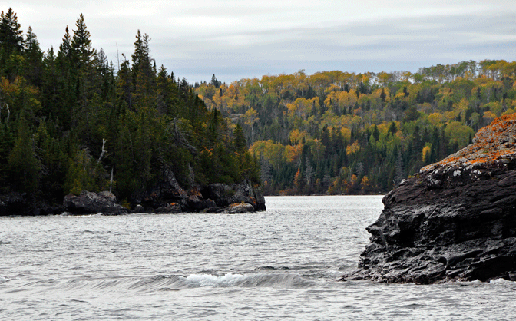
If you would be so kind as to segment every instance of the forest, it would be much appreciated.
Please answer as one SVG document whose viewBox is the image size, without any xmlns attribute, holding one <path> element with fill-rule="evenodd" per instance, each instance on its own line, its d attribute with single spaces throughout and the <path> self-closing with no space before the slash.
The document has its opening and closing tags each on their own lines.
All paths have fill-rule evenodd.
<svg viewBox="0 0 516 321">
<path fill-rule="evenodd" d="M 134 51 L 128 58 L 124 54 L 118 67 L 109 62 L 103 50 L 92 49 L 90 32 L 81 13 L 72 31 L 66 26 L 60 47 L 41 50 L 36 34 L 30 26 L 23 32 L 15 12 L 11 9 L 1 13 L 0 28 L 0 195 L 20 195 L 34 201 L 42 200 L 48 204 L 62 204 L 64 196 L 70 193 L 78 194 L 83 190 L 93 191 L 110 190 L 128 207 L 159 180 L 163 172 L 172 171 L 180 185 L 186 189 L 213 183 L 239 183 L 245 181 L 256 185 L 260 183 L 259 164 L 247 148 L 243 128 L 223 117 L 217 108 L 208 108 L 185 79 L 178 79 L 162 65 L 158 67 L 150 54 L 149 35 L 137 31 L 134 43 Z"/>
<path fill-rule="evenodd" d="M 65 194 L 87 191 L 111 190 L 129 208 L 167 172 L 173 172 L 180 185 L 187 189 L 214 183 L 232 184 L 246 181 L 262 188 L 265 195 L 360 194 L 385 193 L 427 164 L 436 162 L 470 143 L 476 131 L 500 115 L 516 112 L 516 63 L 499 60 L 470 61 L 420 68 L 416 73 L 402 72 L 359 73 L 336 71 L 323 71 L 308 75 L 302 70 L 292 74 L 266 75 L 261 78 L 242 79 L 226 85 L 215 78 L 191 85 L 184 79 L 177 78 L 162 65 L 158 68 L 150 53 L 150 36 L 137 30 L 133 53 L 127 57 L 123 54 L 116 66 L 108 60 L 103 50 L 92 48 L 90 35 L 82 13 L 71 31 L 66 25 L 60 47 L 41 50 L 36 34 L 30 27 L 24 33 L 14 11 L 10 8 L 0 16 L 0 196 L 14 193 L 53 204 L 61 203 Z"/>
<path fill-rule="evenodd" d="M 418 172 L 421 167 L 440 160 L 470 143 L 478 129 L 489 124 L 495 117 L 516 112 L 516 62 L 484 60 L 479 62 L 463 61 L 456 64 L 438 65 L 420 69 L 415 73 L 408 72 L 352 73 L 337 71 L 326 71 L 308 75 L 302 70 L 293 74 L 267 75 L 259 79 L 242 79 L 229 84 L 221 83 L 214 74 L 210 82 L 195 83 L 195 91 L 210 109 L 216 109 L 243 128 L 251 152 L 260 161 L 263 186 L 265 195 L 355 194 L 386 193 L 405 178 Z"/>
</svg>

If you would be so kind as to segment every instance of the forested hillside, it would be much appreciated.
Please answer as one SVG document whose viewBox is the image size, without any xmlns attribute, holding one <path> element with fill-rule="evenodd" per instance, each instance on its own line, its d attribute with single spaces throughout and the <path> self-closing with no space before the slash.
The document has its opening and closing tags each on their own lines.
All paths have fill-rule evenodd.
<svg viewBox="0 0 516 321">
<path fill-rule="evenodd" d="M 251 152 L 259 158 L 261 163 L 261 176 L 267 194 L 350 194 L 383 193 L 425 165 L 439 160 L 469 143 L 477 130 L 502 114 L 514 113 L 516 108 L 516 62 L 486 60 L 481 62 L 469 61 L 451 65 L 439 65 L 421 69 L 415 74 L 408 72 L 356 74 L 338 71 L 323 72 L 307 75 L 302 71 L 274 76 L 264 76 L 260 79 L 244 79 L 228 84 L 221 84 L 214 75 L 210 83 L 195 84 L 195 91 L 210 109 L 217 109 L 243 127 Z"/>
<path fill-rule="evenodd" d="M 109 61 L 103 51 L 92 48 L 91 37 L 82 14 L 73 28 L 66 28 L 59 48 L 41 49 L 34 31 L 29 27 L 23 31 L 14 12 L 10 9 L 1 15 L 0 26 L 0 195 L 17 193 L 59 204 L 65 194 L 110 189 L 121 199 L 131 203 L 155 185 L 164 172 L 173 172 L 181 186 L 187 188 L 214 183 L 262 182 L 266 194 L 352 194 L 383 193 L 425 165 L 439 160 L 469 143 L 477 130 L 502 114 L 514 113 L 516 109 L 516 62 L 496 61 L 466 62 L 422 68 L 415 74 L 407 72 L 357 74 L 338 71 L 319 72 L 309 76 L 303 72 L 239 80 L 227 85 L 215 79 L 192 86 L 156 64 L 150 53 L 149 35 L 137 32 L 132 55 L 122 55 L 115 65 Z"/>
<path fill-rule="evenodd" d="M 29 26 L 24 34 L 13 9 L 1 13 L 0 30 L 0 196 L 15 193 L 36 200 L 44 200 L 49 203 L 61 204 L 65 194 L 110 189 L 123 201 L 131 202 L 154 185 L 164 171 L 173 172 L 179 183 L 185 188 L 215 183 L 259 182 L 259 166 L 247 150 L 242 128 L 230 124 L 215 107 L 208 109 L 186 81 L 177 79 L 162 66 L 158 68 L 151 57 L 148 35 L 137 32 L 132 55 L 123 56 L 118 67 L 109 62 L 103 51 L 92 48 L 90 33 L 86 26 L 84 16 L 80 15 L 73 29 L 63 26 L 64 34 L 60 47 L 44 51 L 40 48 L 36 34 Z"/>
</svg>

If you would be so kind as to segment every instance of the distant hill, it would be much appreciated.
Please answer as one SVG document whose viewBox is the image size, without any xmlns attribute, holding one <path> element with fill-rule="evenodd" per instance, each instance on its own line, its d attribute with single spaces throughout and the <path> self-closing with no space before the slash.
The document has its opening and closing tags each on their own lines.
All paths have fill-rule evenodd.
<svg viewBox="0 0 516 321">
<path fill-rule="evenodd" d="M 356 74 L 338 71 L 319 72 L 308 76 L 302 71 L 292 74 L 264 76 L 260 79 L 243 79 L 227 84 L 221 84 L 214 76 L 211 82 L 195 84 L 195 91 L 210 109 L 216 109 L 243 127 L 251 152 L 260 159 L 262 177 L 266 194 L 358 194 L 385 193 L 397 183 L 418 171 L 423 166 L 437 161 L 467 145 L 478 129 L 488 124 L 497 116 L 514 113 L 516 108 L 516 62 L 487 61 L 466 61 L 451 65 L 438 65 L 421 69 L 416 73 L 405 72 Z"/>
</svg>

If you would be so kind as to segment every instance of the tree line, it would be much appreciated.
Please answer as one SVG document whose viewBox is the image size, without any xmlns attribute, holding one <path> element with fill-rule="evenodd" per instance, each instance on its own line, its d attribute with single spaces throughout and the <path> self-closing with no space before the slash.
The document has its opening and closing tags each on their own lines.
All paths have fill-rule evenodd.
<svg viewBox="0 0 516 321">
<path fill-rule="evenodd" d="M 470 61 L 420 68 L 417 73 L 406 72 L 356 73 L 329 71 L 307 75 L 303 70 L 293 74 L 268 75 L 258 79 L 243 79 L 227 84 L 218 82 L 214 74 L 212 81 L 195 84 L 195 91 L 209 108 L 216 109 L 242 126 L 251 151 L 260 161 L 262 178 L 266 194 L 358 194 L 385 193 L 402 180 L 418 171 L 424 165 L 438 161 L 468 144 L 478 129 L 490 123 L 495 117 L 516 112 L 516 62 L 484 60 L 480 62 Z"/>
<path fill-rule="evenodd" d="M 0 28 L 0 196 L 15 193 L 36 199 L 42 199 L 51 204 L 61 204 L 65 194 L 110 189 L 129 206 L 160 180 L 165 172 L 172 172 L 181 186 L 188 188 L 214 183 L 239 183 L 243 181 L 260 184 L 259 163 L 248 151 L 242 127 L 229 122 L 217 108 L 208 108 L 185 79 L 178 79 L 162 65 L 158 68 L 150 53 L 150 37 L 138 30 L 134 42 L 134 52 L 127 58 L 124 54 L 120 66 L 116 68 L 107 58 L 103 50 L 94 49 L 91 44 L 91 36 L 82 13 L 71 31 L 67 26 L 59 48 L 41 49 L 36 35 L 30 26 L 24 34 L 13 9 L 1 13 Z"/>
</svg>

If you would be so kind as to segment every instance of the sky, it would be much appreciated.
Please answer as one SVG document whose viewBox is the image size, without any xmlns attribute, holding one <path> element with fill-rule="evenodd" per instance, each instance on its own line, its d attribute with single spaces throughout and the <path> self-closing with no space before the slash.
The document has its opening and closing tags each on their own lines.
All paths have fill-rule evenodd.
<svg viewBox="0 0 516 321">
<path fill-rule="evenodd" d="M 243 78 L 260 78 L 264 75 L 290 74 L 302 70 L 309 74 L 321 71 L 337 70 L 352 72 L 408 71 L 415 72 L 420 68 L 440 64 L 449 64 L 467 60 L 502 59 L 509 61 L 516 61 L 516 0 L 432 0 L 381 0 L 310 0 L 285 1 L 255 0 L 104 0 L 0 1 L 0 10 L 6 11 L 10 7 L 16 12 L 23 31 L 30 25 L 37 36 L 42 49 L 59 48 L 67 25 L 73 31 L 80 14 L 84 14 L 94 49 L 103 49 L 115 66 L 123 59 L 122 52 L 128 59 L 133 52 L 135 36 L 138 29 L 150 36 L 150 51 L 158 66 L 162 64 L 177 77 L 185 78 L 191 83 L 210 80 L 214 73 L 219 80 L 229 83 Z"/>
</svg>

